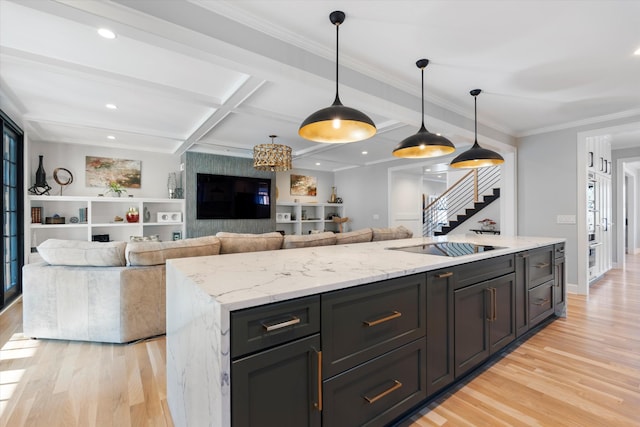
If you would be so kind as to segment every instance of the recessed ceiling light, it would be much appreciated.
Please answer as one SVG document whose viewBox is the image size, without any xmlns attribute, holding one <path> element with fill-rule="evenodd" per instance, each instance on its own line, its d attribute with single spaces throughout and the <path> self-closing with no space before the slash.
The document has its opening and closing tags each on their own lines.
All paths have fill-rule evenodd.
<svg viewBox="0 0 640 427">
<path fill-rule="evenodd" d="M 425 171 L 425 172 L 429 172 L 432 170 L 430 168 L 426 168 Z"/>
<path fill-rule="evenodd" d="M 316 166 L 320 166 L 322 164 L 320 162 L 316 162 L 315 164 Z"/>
<path fill-rule="evenodd" d="M 109 39 L 114 39 L 117 37 L 115 33 L 111 30 L 106 28 L 101 28 L 97 30 L 98 34 L 104 38 Z"/>
<path fill-rule="evenodd" d="M 114 104 L 109 103 L 104 106 L 108 109 L 116 110 L 118 107 Z"/>
<path fill-rule="evenodd" d="M 366 151 L 362 151 L 362 155 L 366 155 L 369 153 Z"/>
<path fill-rule="evenodd" d="M 107 138 L 107 139 L 114 140 L 116 139 L 116 137 L 112 135 L 108 135 Z"/>
<path fill-rule="evenodd" d="M 640 56 L 640 48 L 638 48 L 634 53 L 634 55 Z"/>
</svg>

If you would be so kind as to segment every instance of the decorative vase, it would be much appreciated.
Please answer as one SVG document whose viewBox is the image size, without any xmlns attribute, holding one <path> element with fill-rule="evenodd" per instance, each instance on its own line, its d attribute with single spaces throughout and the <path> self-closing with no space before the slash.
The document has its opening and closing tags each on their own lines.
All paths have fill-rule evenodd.
<svg viewBox="0 0 640 427">
<path fill-rule="evenodd" d="M 130 207 L 126 214 L 126 218 L 127 222 L 132 223 L 137 223 L 139 220 L 139 213 L 138 209 L 134 207 Z"/>
<path fill-rule="evenodd" d="M 46 177 L 46 173 L 43 166 L 43 155 L 39 155 L 39 165 L 37 169 L 35 179 L 35 185 L 38 187 L 45 187 L 47 186 Z"/>
<path fill-rule="evenodd" d="M 145 222 L 149 222 L 151 218 L 151 215 L 149 210 L 145 205 L 143 212 L 144 210 L 144 220 Z"/>
<path fill-rule="evenodd" d="M 337 197 L 336 191 L 336 187 L 334 186 L 333 185 L 329 202 L 332 203 L 336 203 Z"/>
</svg>

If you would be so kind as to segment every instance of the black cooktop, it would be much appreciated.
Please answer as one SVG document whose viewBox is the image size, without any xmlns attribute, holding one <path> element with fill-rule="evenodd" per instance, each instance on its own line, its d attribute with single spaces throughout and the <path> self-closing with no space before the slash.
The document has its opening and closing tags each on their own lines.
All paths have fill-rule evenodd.
<svg viewBox="0 0 640 427">
<path fill-rule="evenodd" d="M 414 253 L 444 256 L 453 257 L 473 254 L 485 252 L 496 249 L 502 249 L 504 248 L 490 245 L 481 245 L 472 243 L 450 242 L 442 242 L 440 243 L 433 243 L 403 247 L 389 248 L 387 249 L 397 250 Z"/>
</svg>

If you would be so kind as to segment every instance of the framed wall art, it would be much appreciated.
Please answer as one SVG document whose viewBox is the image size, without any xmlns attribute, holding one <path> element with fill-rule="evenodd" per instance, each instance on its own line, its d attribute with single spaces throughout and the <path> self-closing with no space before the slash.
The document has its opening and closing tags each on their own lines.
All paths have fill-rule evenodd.
<svg viewBox="0 0 640 427">
<path fill-rule="evenodd" d="M 141 188 L 141 160 L 135 160 L 121 159 L 102 157 L 86 156 L 85 168 L 86 174 L 86 186 L 91 187 L 105 187 L 114 182 L 125 188 Z"/>
<path fill-rule="evenodd" d="M 317 179 L 316 177 L 300 175 L 290 174 L 290 194 L 300 196 L 317 196 Z"/>
</svg>

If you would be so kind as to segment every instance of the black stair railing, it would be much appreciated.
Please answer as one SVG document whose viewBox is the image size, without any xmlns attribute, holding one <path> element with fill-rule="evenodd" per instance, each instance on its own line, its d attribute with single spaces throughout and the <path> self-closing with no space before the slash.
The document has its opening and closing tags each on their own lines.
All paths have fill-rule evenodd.
<svg viewBox="0 0 640 427">
<path fill-rule="evenodd" d="M 501 176 L 500 171 L 500 166 L 483 168 L 471 170 L 451 186 L 435 199 L 427 204 L 423 195 L 423 236 L 432 236 L 459 215 L 463 215 L 466 209 L 473 208 L 475 202 L 479 202 L 480 197 L 491 194 L 494 188 L 499 188 L 499 184 Z"/>
</svg>

